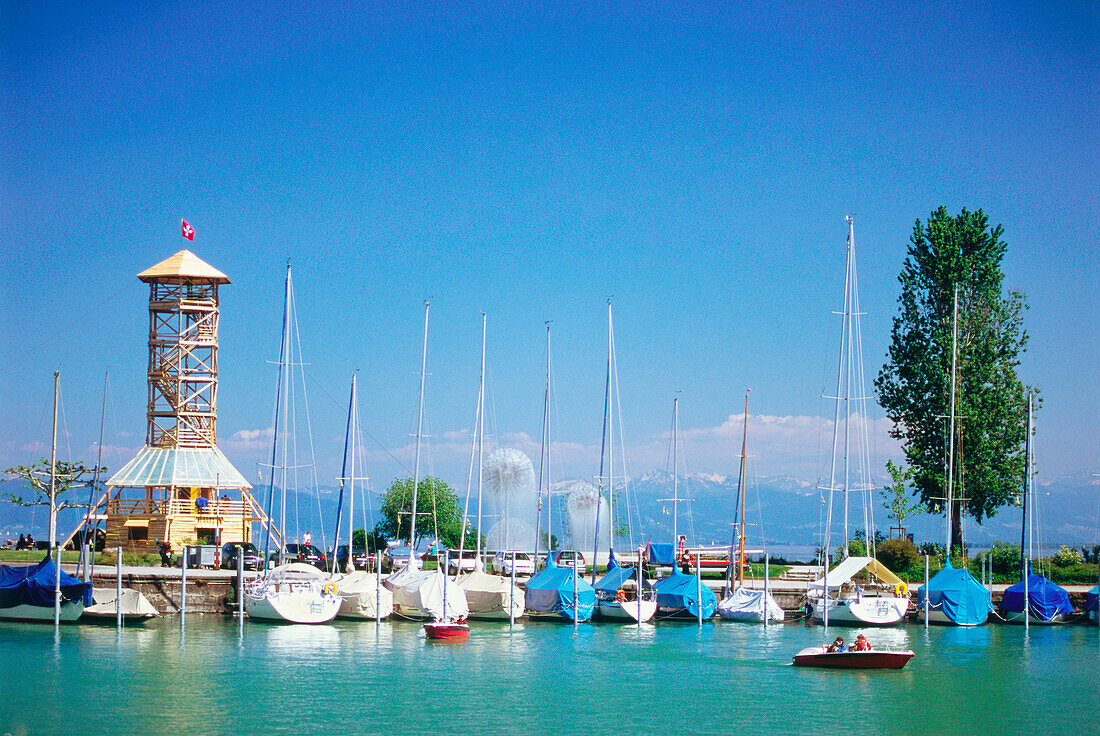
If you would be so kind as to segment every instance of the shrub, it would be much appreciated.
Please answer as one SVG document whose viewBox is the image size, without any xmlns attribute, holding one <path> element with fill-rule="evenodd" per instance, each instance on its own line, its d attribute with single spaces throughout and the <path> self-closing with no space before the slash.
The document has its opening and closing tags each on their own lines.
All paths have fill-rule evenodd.
<svg viewBox="0 0 1100 736">
<path fill-rule="evenodd" d="M 921 555 L 916 545 L 907 539 L 901 538 L 892 538 L 877 545 L 876 559 L 892 571 L 900 575 L 906 573 L 912 568 L 916 567 L 921 560 Z"/>
<path fill-rule="evenodd" d="M 1053 555 L 1052 562 L 1055 567 L 1070 567 L 1082 563 L 1082 558 L 1081 553 L 1062 544 L 1059 551 Z"/>
</svg>

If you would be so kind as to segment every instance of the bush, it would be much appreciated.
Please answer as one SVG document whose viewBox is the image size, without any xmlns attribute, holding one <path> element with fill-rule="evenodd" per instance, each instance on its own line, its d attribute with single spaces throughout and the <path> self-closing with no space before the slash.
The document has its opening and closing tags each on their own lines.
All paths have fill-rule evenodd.
<svg viewBox="0 0 1100 736">
<path fill-rule="evenodd" d="M 1051 561 L 1055 567 L 1070 567 L 1078 565 L 1083 561 L 1080 552 L 1065 545 L 1062 545 L 1059 551 L 1053 555 Z"/>
<path fill-rule="evenodd" d="M 900 538 L 892 538 L 877 545 L 876 559 L 892 571 L 900 575 L 906 573 L 912 568 L 916 567 L 921 560 L 921 555 L 916 545 L 908 539 Z"/>
</svg>

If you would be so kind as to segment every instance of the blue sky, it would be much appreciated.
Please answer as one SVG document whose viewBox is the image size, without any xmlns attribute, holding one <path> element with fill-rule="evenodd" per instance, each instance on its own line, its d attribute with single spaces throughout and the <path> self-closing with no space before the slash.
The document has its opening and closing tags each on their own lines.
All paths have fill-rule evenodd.
<svg viewBox="0 0 1100 736">
<path fill-rule="evenodd" d="M 982 209 L 1005 228 L 1007 285 L 1028 294 L 1031 344 L 1019 374 L 1043 390 L 1037 453 L 1042 476 L 1100 471 L 1098 172 L 1100 9 L 1095 3 L 698 5 L 672 12 L 660 4 L 558 4 L 542 7 L 301 3 L 264 7 L 184 3 L 5 3 L 0 62 L 0 264 L 4 358 L 0 373 L 0 462 L 7 465 L 38 457 L 48 443 L 51 372 L 62 370 L 67 455 L 93 459 L 104 371 L 111 371 L 106 464 L 117 469 L 144 438 L 146 289 L 134 275 L 180 250 L 179 221 L 185 217 L 198 231 L 191 250 L 234 280 L 223 292 L 219 440 L 247 477 L 253 478 L 271 418 L 285 263 L 293 266 L 321 476 L 336 475 L 350 373 L 359 369 L 364 429 L 373 436 L 371 475 L 381 487 L 402 470 L 414 430 L 423 300 L 432 298 L 427 417 L 432 435 L 428 466 L 462 486 L 476 391 L 481 309 L 489 313 L 489 432 L 536 455 L 542 411 L 545 320 L 553 320 L 558 470 L 565 477 L 593 476 L 601 426 L 607 298 L 613 298 L 626 441 L 637 473 L 663 463 L 673 394 L 679 391 L 691 471 L 736 472 L 743 390 L 752 387 L 752 442 L 760 472 L 818 479 L 833 409 L 821 396 L 835 378 L 847 213 L 856 215 L 865 358 L 872 376 L 885 356 L 905 247 L 914 222 L 936 207 Z M 879 410 L 873 443 L 880 457 L 893 451 Z"/>
</svg>

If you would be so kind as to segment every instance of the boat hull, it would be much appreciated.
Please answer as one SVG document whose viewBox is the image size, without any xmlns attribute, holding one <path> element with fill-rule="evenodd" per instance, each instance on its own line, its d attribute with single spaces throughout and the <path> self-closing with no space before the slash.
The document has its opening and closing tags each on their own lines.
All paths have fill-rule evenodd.
<svg viewBox="0 0 1100 736">
<path fill-rule="evenodd" d="M 470 633 L 470 629 L 467 624 L 438 622 L 430 622 L 424 624 L 426 638 L 434 640 L 449 641 L 463 641 L 469 639 Z"/>
<path fill-rule="evenodd" d="M 0 620 L 7 620 L 45 622 L 53 623 L 54 618 L 54 608 L 50 606 L 38 606 L 27 604 L 21 604 L 12 607 L 0 608 Z M 62 604 L 60 611 L 60 622 L 69 623 L 76 621 L 83 613 L 85 608 L 82 601 L 68 601 Z"/>
<path fill-rule="evenodd" d="M 1028 615 L 1028 623 L 1031 625 L 1058 625 L 1068 623 L 1070 618 L 1067 614 L 1061 613 L 1055 614 L 1051 619 L 1044 619 L 1032 613 Z M 1006 623 L 1023 625 L 1025 623 L 1023 612 L 1015 611 L 1017 612 L 1004 612 L 1004 618 Z"/>
<path fill-rule="evenodd" d="M 337 596 L 311 589 L 312 585 L 310 589 L 294 588 L 261 591 L 257 593 L 245 591 L 245 611 L 250 618 L 256 620 L 305 624 L 315 624 L 331 622 L 340 610 L 341 599 Z"/>
<path fill-rule="evenodd" d="M 868 596 L 859 599 L 853 598 L 829 602 L 828 616 L 830 624 L 863 626 L 867 625 L 880 626 L 889 626 L 899 624 L 908 612 L 909 598 Z M 813 601 L 813 621 L 824 622 L 824 609 L 820 598 Z"/>
<path fill-rule="evenodd" d="M 839 669 L 902 669 L 915 654 L 911 651 L 884 651 L 838 652 L 828 653 L 825 646 L 805 648 L 793 657 L 793 666 Z"/>
<path fill-rule="evenodd" d="M 653 618 L 657 611 L 657 604 L 654 600 L 630 601 L 616 601 L 597 601 L 596 608 L 597 617 L 608 620 L 632 622 L 646 622 Z"/>
<path fill-rule="evenodd" d="M 986 621 L 986 616 L 979 621 L 972 623 L 959 623 L 950 618 L 946 613 L 939 609 L 930 609 L 928 613 L 928 620 L 930 624 L 949 626 L 971 627 L 983 625 Z M 918 605 L 916 613 L 917 621 L 923 624 L 924 618 L 924 609 Z"/>
</svg>

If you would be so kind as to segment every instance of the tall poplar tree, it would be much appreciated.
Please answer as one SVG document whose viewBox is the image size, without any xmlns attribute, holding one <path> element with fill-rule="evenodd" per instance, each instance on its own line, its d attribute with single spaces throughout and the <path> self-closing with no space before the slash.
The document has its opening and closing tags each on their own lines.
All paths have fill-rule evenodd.
<svg viewBox="0 0 1100 736">
<path fill-rule="evenodd" d="M 1004 291 L 1001 265 L 1007 249 L 1000 224 L 990 229 L 987 216 L 980 210 L 952 216 L 941 206 L 925 222 L 916 221 L 900 277 L 901 293 L 887 358 L 875 382 L 878 400 L 894 424 L 892 435 L 901 439 L 917 496 L 931 513 L 952 513 L 952 548 L 963 549 L 962 519 L 964 514 L 981 523 L 1019 494 L 1025 471 L 1026 389 L 1017 376 L 1020 357 L 1026 350 L 1027 336 L 1022 324 L 1027 299 L 1020 291 Z M 954 487 L 951 509 L 945 509 L 951 381 L 953 304 L 956 287 L 958 296 Z"/>
</svg>

